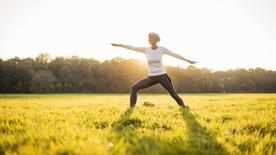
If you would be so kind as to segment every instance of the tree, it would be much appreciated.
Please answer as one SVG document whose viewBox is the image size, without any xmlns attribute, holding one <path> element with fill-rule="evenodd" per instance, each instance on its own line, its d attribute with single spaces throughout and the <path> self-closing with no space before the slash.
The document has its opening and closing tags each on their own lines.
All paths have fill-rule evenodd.
<svg viewBox="0 0 276 155">
<path fill-rule="evenodd" d="M 50 62 L 51 62 L 51 58 L 49 54 L 47 53 L 41 53 L 35 58 L 35 62 L 36 62 L 34 66 L 34 70 L 36 71 L 43 70 L 47 70 Z"/>
<path fill-rule="evenodd" d="M 64 65 L 59 71 L 59 80 L 61 84 L 62 90 L 64 92 L 70 92 L 72 89 L 72 81 L 73 79 L 71 70 L 69 66 L 68 65 Z"/>
<path fill-rule="evenodd" d="M 35 59 L 29 58 L 20 59 L 16 57 L 6 60 L 0 59 L 0 93 L 28 93 L 33 92 L 40 93 L 63 92 L 71 92 L 80 93 L 84 92 L 91 93 L 129 93 L 132 84 L 141 78 L 147 76 L 147 68 L 144 62 L 133 59 L 124 59 L 119 57 L 101 62 L 94 59 L 81 58 L 77 56 L 69 57 L 56 57 L 53 61 L 48 53 L 40 53 Z M 252 92 L 276 92 L 276 71 L 266 70 L 261 68 L 249 69 L 237 69 L 225 71 L 213 71 L 207 68 L 197 68 L 194 66 L 188 66 L 187 68 L 167 66 L 165 67 L 172 80 L 177 91 L 181 93 L 221 93 Z M 167 91 L 159 85 L 142 90 L 140 92 L 149 93 L 164 93 Z"/>
<path fill-rule="evenodd" d="M 35 73 L 32 79 L 31 90 L 32 92 L 37 93 L 51 93 L 57 91 L 58 85 L 59 87 L 57 78 L 53 75 L 53 73 L 48 70 L 40 70 Z"/>
<path fill-rule="evenodd" d="M 43 64 L 47 64 L 51 61 L 51 57 L 50 56 L 48 53 L 40 53 L 36 58 L 36 62 Z"/>
</svg>

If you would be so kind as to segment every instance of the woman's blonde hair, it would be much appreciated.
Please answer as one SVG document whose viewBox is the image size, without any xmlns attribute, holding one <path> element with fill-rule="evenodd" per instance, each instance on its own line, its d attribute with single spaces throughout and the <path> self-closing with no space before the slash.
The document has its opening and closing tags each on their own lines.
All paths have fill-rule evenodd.
<svg viewBox="0 0 276 155">
<path fill-rule="evenodd" d="M 159 42 L 161 40 L 159 35 L 158 34 L 154 32 L 151 32 L 147 35 L 149 36 L 153 36 L 157 38 L 157 42 Z"/>
</svg>

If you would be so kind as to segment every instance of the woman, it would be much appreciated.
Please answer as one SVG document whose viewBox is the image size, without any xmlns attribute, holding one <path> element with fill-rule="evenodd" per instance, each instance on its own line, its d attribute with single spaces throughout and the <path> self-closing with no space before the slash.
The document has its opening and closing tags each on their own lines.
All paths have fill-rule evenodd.
<svg viewBox="0 0 276 155">
<path fill-rule="evenodd" d="M 152 86 L 158 83 L 160 83 L 169 93 L 181 107 L 185 107 L 185 105 L 183 101 L 178 95 L 172 84 L 171 80 L 162 64 L 162 58 L 163 54 L 166 54 L 174 57 L 188 62 L 192 64 L 196 64 L 196 61 L 192 61 L 187 59 L 180 55 L 173 52 L 172 52 L 166 48 L 161 46 L 157 46 L 157 44 L 160 40 L 160 38 L 158 34 L 152 32 L 148 34 L 148 40 L 150 44 L 150 47 L 136 47 L 129 45 L 127 45 L 112 43 L 112 46 L 121 47 L 138 52 L 143 53 L 146 55 L 148 64 L 148 76 L 134 83 L 131 87 L 130 107 L 134 107 L 135 106 L 137 99 L 137 92 L 142 89 Z"/>
</svg>

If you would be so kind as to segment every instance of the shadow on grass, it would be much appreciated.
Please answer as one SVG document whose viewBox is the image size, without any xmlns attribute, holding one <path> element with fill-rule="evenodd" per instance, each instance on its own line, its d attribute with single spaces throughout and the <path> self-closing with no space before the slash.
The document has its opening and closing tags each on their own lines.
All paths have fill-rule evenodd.
<svg viewBox="0 0 276 155">
<path fill-rule="evenodd" d="M 153 133 L 148 129 L 144 126 L 143 122 L 138 118 L 132 118 L 130 117 L 134 110 L 133 108 L 129 108 L 120 116 L 119 120 L 113 123 L 112 125 L 112 129 L 110 137 L 110 142 L 111 142 L 113 146 L 111 149 L 111 154 L 130 154 L 134 155 L 149 154 L 155 154 L 153 155 L 160 154 L 182 154 L 184 153 L 180 150 L 175 148 L 173 144 L 166 140 L 160 138 L 159 134 Z"/>
<path fill-rule="evenodd" d="M 116 122 L 112 124 L 112 127 L 114 131 L 119 132 L 119 131 L 124 129 L 126 127 L 132 125 L 137 126 L 141 125 L 141 121 L 139 119 L 130 119 L 130 117 L 134 110 L 134 108 L 129 108 L 120 116 L 119 120 L 116 121 Z M 134 123 L 135 121 L 136 120 L 137 123 Z"/>
<path fill-rule="evenodd" d="M 167 154 L 165 155 L 183 154 L 229 154 L 216 140 L 214 136 L 207 132 L 207 130 L 198 123 L 193 115 L 189 111 L 181 109 L 181 113 L 184 120 L 187 124 L 188 130 L 187 128 L 188 140 L 184 139 L 182 136 L 168 137 L 160 136 L 160 131 L 164 135 L 166 131 L 154 130 L 148 129 L 142 121 L 138 118 L 132 118 L 131 116 L 134 111 L 134 108 L 129 108 L 123 113 L 117 121 L 112 124 L 112 129 L 109 136 L 109 143 L 111 154 L 131 154 L 135 155 L 146 154 Z M 168 131 L 169 135 L 170 134 L 175 131 Z"/>
<path fill-rule="evenodd" d="M 187 132 L 188 136 L 187 145 L 189 149 L 189 154 L 229 154 L 223 147 L 222 145 L 217 142 L 215 135 L 213 135 L 206 130 L 206 128 L 200 125 L 194 116 L 189 110 L 185 109 L 182 109 L 180 110 L 184 121 L 187 123 Z"/>
</svg>

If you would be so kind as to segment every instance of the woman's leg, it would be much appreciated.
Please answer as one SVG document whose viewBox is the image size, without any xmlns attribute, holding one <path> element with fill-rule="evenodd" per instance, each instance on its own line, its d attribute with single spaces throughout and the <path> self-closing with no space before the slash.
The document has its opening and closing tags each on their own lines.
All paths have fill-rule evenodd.
<svg viewBox="0 0 276 155">
<path fill-rule="evenodd" d="M 137 99 L 137 92 L 141 89 L 143 89 L 151 86 L 157 83 L 157 81 L 149 78 L 149 77 L 142 79 L 134 83 L 131 87 L 130 105 L 132 107 L 134 107 L 136 103 Z"/>
<path fill-rule="evenodd" d="M 165 88 L 174 99 L 178 104 L 180 106 L 185 106 L 183 101 L 179 96 L 174 88 L 170 78 L 166 73 L 165 75 L 161 77 L 160 81 L 161 85 Z"/>
</svg>

